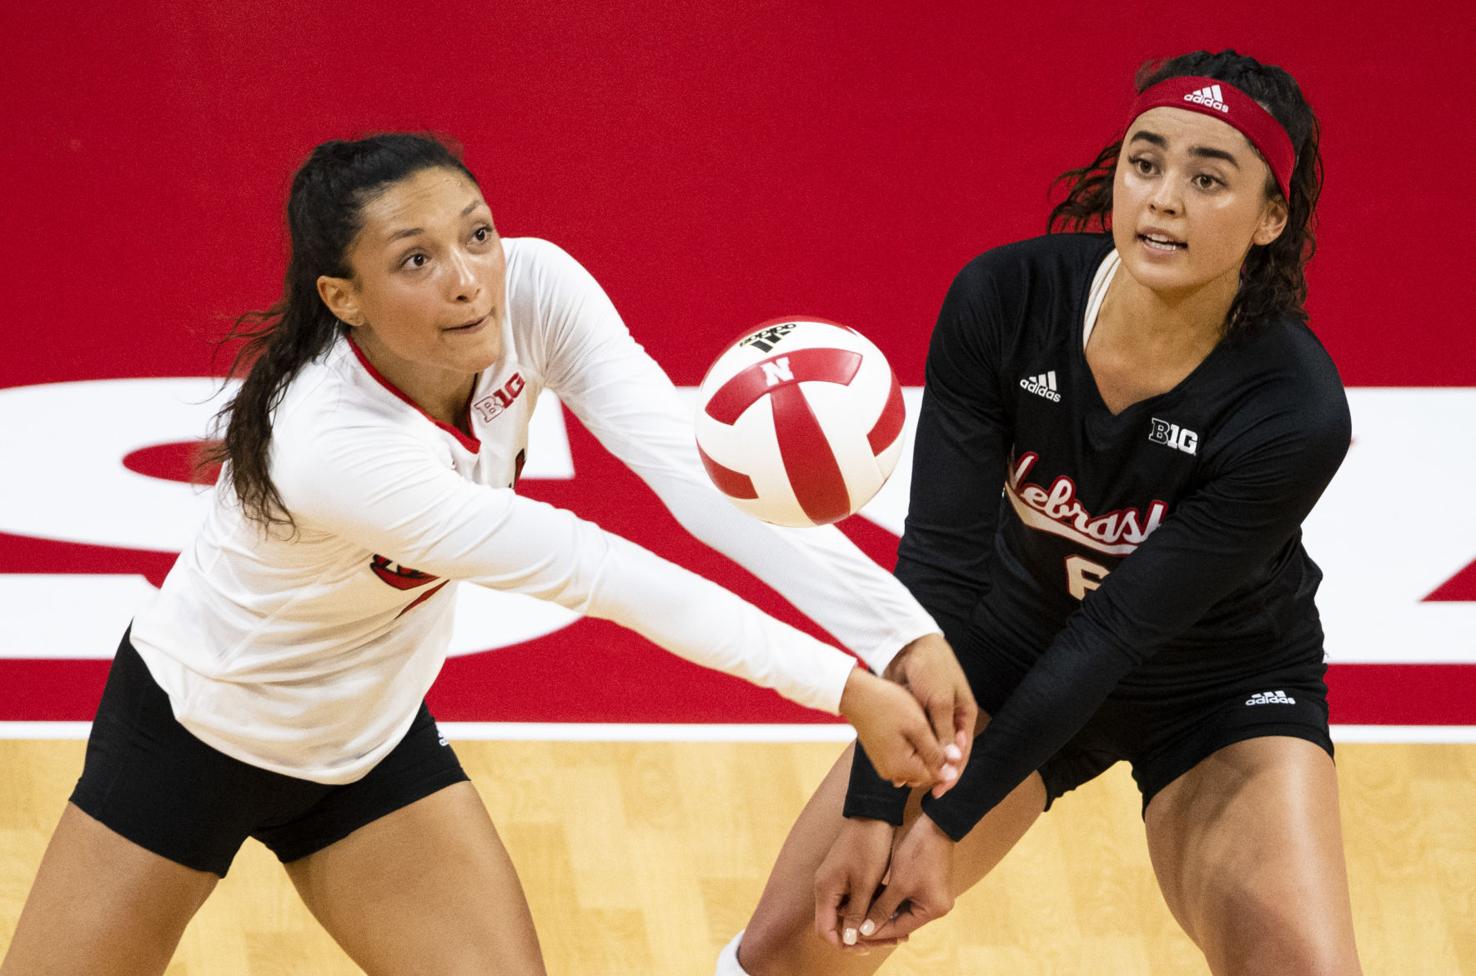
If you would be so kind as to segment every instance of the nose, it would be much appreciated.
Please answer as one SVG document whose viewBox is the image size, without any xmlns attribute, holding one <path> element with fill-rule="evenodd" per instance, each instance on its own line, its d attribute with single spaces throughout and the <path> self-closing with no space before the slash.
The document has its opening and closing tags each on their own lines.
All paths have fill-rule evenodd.
<svg viewBox="0 0 1476 976">
<path fill-rule="evenodd" d="M 468 255 L 459 249 L 452 253 L 449 263 L 450 268 L 449 283 L 453 293 L 453 300 L 462 304 L 470 304 L 480 295 L 481 284 L 476 274 L 476 270 Z"/>
<path fill-rule="evenodd" d="M 1147 201 L 1150 211 L 1167 214 L 1177 214 L 1181 209 L 1182 203 L 1178 182 L 1170 178 L 1156 180 Z"/>
</svg>

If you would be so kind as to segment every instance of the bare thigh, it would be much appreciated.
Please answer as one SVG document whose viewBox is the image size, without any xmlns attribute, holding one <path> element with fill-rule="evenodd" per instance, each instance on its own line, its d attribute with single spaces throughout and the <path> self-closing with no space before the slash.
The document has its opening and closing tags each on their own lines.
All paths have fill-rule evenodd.
<svg viewBox="0 0 1476 976">
<path fill-rule="evenodd" d="M 1293 737 L 1263 737 L 1236 743 L 1214 753 L 1155 796 L 1146 813 L 1146 827 L 1152 864 L 1171 912 L 1204 953 L 1215 976 L 1275 973 L 1287 976 L 1350 976 L 1361 973 L 1356 950 L 1341 832 L 1335 768 L 1329 756 L 1315 744 Z"/>
<path fill-rule="evenodd" d="M 151 976 L 164 972 L 188 923 L 218 882 L 217 875 L 184 867 L 136 845 L 68 803 L 50 841 L 19 920 L 13 941 L 0 966 L 2 976 L 83 976 L 106 973 L 110 976 Z"/>
<path fill-rule="evenodd" d="M 368 976 L 398 976 L 405 973 L 542 976 L 545 970 L 530 911 L 515 870 L 476 790 L 470 782 L 458 782 L 372 822 L 322 850 L 287 865 L 288 874 L 311 912 Z"/>
<path fill-rule="evenodd" d="M 854 745 L 845 750 L 801 813 L 782 848 L 759 903 L 745 931 L 740 949 L 740 964 L 754 976 L 861 976 L 875 972 L 892 950 L 880 947 L 864 955 L 833 949 L 814 932 L 814 876 L 844 822 L 842 812 Z M 1038 818 L 1045 803 L 1045 790 L 1039 775 L 1033 774 L 987 815 L 956 847 L 953 874 L 956 896 L 971 887 L 992 870 Z M 918 792 L 909 804 L 907 815 L 909 821 L 920 813 Z"/>
</svg>

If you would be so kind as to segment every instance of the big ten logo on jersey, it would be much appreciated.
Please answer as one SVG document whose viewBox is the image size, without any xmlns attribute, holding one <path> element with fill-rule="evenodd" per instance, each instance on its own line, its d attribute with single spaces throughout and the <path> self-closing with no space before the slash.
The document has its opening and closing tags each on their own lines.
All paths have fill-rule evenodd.
<svg viewBox="0 0 1476 976">
<path fill-rule="evenodd" d="M 796 323 L 790 322 L 769 326 L 741 340 L 738 345 L 750 345 L 766 353 L 770 351 L 789 333 L 795 329 Z"/>
<path fill-rule="evenodd" d="M 475 401 L 472 406 L 483 423 L 490 422 L 512 405 L 525 388 L 526 384 L 520 373 L 515 372 L 500 388 Z"/>
<path fill-rule="evenodd" d="M 1165 445 L 1190 455 L 1196 455 L 1199 438 L 1196 432 L 1157 418 L 1151 418 L 1149 436 L 1151 442 Z"/>
</svg>

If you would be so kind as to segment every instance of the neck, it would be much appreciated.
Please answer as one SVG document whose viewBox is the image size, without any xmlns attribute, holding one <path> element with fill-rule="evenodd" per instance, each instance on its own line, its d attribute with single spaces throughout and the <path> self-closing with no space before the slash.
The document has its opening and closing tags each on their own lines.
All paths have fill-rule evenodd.
<svg viewBox="0 0 1476 976">
<path fill-rule="evenodd" d="M 1123 269 L 1119 269 L 1104 299 L 1097 323 L 1108 325 L 1108 332 L 1123 342 L 1165 352 L 1180 351 L 1187 355 L 1205 354 L 1217 344 L 1224 333 L 1229 311 L 1239 287 L 1238 269 L 1197 288 L 1172 292 L 1155 291 L 1144 286 Z"/>
<path fill-rule="evenodd" d="M 474 389 L 477 373 L 468 374 L 404 359 L 391 351 L 368 329 L 354 330 L 352 337 L 365 357 L 384 378 L 407 396 L 428 415 L 450 426 L 459 426 L 466 414 L 467 404 Z"/>
</svg>

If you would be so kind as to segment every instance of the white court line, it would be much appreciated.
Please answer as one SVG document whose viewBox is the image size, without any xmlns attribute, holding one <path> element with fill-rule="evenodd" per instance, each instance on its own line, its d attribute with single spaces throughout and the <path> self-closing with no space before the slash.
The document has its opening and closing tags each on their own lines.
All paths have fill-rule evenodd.
<svg viewBox="0 0 1476 976">
<path fill-rule="evenodd" d="M 85 739 L 90 734 L 91 722 L 0 722 L 0 739 L 12 740 L 29 739 Z"/>
<path fill-rule="evenodd" d="M 461 741 L 661 742 L 748 742 L 759 743 L 850 742 L 855 732 L 846 724 L 735 724 L 505 723 L 446 722 L 438 724 L 449 739 Z M 1455 726 L 1333 725 L 1330 730 L 1336 743 L 1395 743 L 1476 744 L 1476 726 Z M 91 722 L 0 722 L 0 740 L 43 739 L 86 739 Z"/>
<path fill-rule="evenodd" d="M 443 722 L 438 724 L 447 737 L 454 740 L 562 741 L 617 742 L 757 742 L 761 743 L 824 742 L 849 743 L 855 736 L 854 728 L 841 723 L 801 724 L 706 724 L 652 723 L 648 724 L 598 723 L 476 723 Z"/>
<path fill-rule="evenodd" d="M 1427 726 L 1331 725 L 1332 738 L 1338 743 L 1408 743 L 1467 744 L 1476 743 L 1476 726 Z"/>
</svg>

